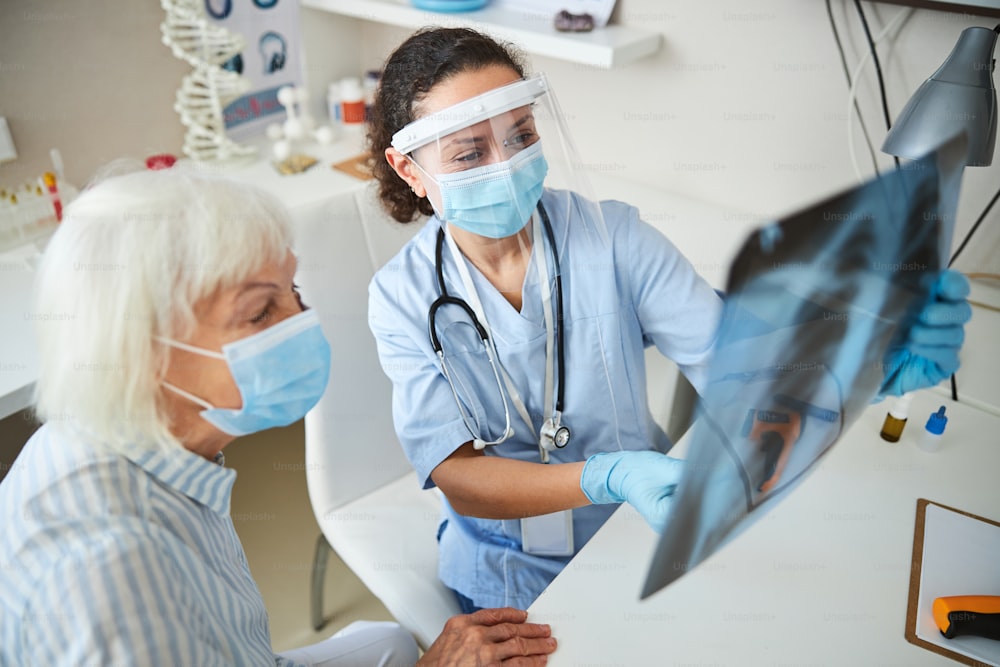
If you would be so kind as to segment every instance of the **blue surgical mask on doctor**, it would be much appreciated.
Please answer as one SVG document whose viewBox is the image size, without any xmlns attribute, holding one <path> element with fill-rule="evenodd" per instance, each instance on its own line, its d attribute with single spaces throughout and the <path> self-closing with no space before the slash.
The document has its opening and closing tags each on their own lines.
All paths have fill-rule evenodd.
<svg viewBox="0 0 1000 667">
<path fill-rule="evenodd" d="M 525 226 L 540 199 L 548 167 L 539 140 L 506 160 L 461 171 L 432 175 L 414 161 L 421 170 L 438 185 L 440 193 L 440 209 L 435 205 L 436 214 L 443 220 L 464 230 L 489 238 L 504 238 L 517 233 Z"/>
<path fill-rule="evenodd" d="M 230 435 L 238 436 L 287 425 L 299 420 L 319 401 L 326 388 L 330 372 L 330 346 L 321 329 L 318 317 L 314 310 L 305 310 L 255 334 L 222 346 L 221 353 L 163 338 L 158 339 L 168 345 L 207 357 L 225 360 L 242 398 L 242 407 L 238 409 L 220 408 L 169 383 L 163 382 L 166 388 L 204 407 L 200 415 L 221 431 Z"/>
</svg>

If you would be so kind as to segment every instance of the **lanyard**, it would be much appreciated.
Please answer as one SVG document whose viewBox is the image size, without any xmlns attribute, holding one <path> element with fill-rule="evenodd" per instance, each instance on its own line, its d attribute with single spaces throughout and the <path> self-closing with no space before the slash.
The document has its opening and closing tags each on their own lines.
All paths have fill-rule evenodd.
<svg viewBox="0 0 1000 667">
<path fill-rule="evenodd" d="M 445 238 L 467 294 L 469 305 L 489 335 L 489 342 L 500 369 L 504 384 L 518 413 L 529 429 L 535 439 L 539 441 L 539 448 L 542 461 L 547 463 L 549 458 L 548 451 L 542 448 L 537 430 L 531 420 L 525 405 L 509 375 L 500 360 L 495 344 L 493 335 L 465 259 L 445 225 Z M 555 332 L 554 330 L 551 294 L 548 283 L 548 265 L 544 243 L 537 214 L 532 214 L 535 265 L 542 299 L 546 334 L 546 359 L 544 393 L 544 414 L 554 414 L 553 405 L 554 398 L 553 384 L 555 357 L 553 353 Z"/>
</svg>

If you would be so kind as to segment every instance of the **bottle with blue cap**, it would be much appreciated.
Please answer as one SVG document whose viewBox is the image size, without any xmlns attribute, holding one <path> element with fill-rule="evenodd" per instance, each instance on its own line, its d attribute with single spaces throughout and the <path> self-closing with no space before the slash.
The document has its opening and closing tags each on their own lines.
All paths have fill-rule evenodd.
<svg viewBox="0 0 1000 667">
<path fill-rule="evenodd" d="M 918 440 L 918 445 L 922 450 L 930 452 L 939 450 L 941 438 L 947 424 L 948 419 L 945 415 L 945 406 L 942 405 L 936 412 L 930 415 L 923 431 Z"/>
</svg>

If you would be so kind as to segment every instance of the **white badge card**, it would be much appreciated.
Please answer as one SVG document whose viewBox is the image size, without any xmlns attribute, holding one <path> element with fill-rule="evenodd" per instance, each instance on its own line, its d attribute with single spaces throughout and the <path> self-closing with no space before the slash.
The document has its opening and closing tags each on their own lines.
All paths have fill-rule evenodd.
<svg viewBox="0 0 1000 667">
<path fill-rule="evenodd" d="M 571 509 L 553 513 L 521 519 L 522 551 L 529 554 L 547 556 L 572 556 L 574 552 L 573 525 Z"/>
</svg>

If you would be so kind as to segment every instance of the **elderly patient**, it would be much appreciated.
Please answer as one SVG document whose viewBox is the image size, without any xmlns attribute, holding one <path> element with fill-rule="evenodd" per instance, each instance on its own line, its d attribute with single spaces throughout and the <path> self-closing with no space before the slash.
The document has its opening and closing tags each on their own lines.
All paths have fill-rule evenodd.
<svg viewBox="0 0 1000 667">
<path fill-rule="evenodd" d="M 266 611 L 229 515 L 234 472 L 223 467 L 222 449 L 237 436 L 291 423 L 301 418 L 321 397 L 329 376 L 330 352 L 315 314 L 302 303 L 292 280 L 296 270 L 287 216 L 276 202 L 258 191 L 216 177 L 176 169 L 127 173 L 102 180 L 78 196 L 49 244 L 39 270 L 35 310 L 41 366 L 37 389 L 37 413 L 43 422 L 0 486 L 0 666 L 53 665 L 414 665 L 419 657 L 414 640 L 395 623 L 356 623 L 322 643 L 280 655 L 272 654 Z M 516 656 L 516 664 L 542 664 L 555 645 L 548 626 L 528 623 L 523 611 L 501 608 L 453 618 L 418 664 L 497 663 Z"/>
</svg>

